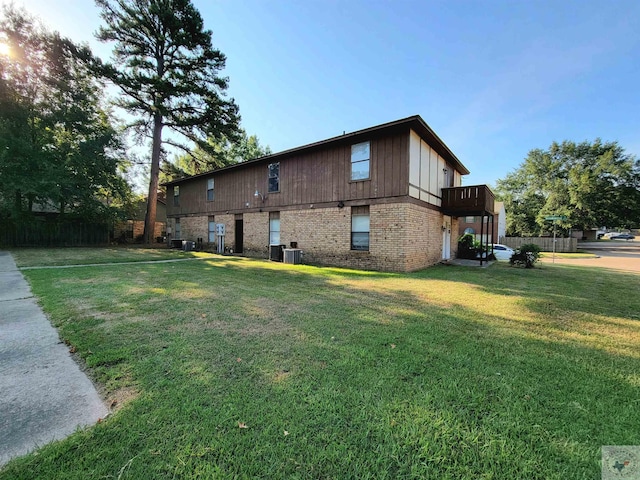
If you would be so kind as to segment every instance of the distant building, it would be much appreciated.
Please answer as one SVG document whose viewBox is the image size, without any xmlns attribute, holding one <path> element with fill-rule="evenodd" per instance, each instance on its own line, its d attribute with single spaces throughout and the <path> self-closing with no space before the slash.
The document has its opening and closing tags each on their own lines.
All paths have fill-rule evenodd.
<svg viewBox="0 0 640 480">
<path fill-rule="evenodd" d="M 506 236 L 506 213 L 503 202 L 496 202 L 494 204 L 494 213 L 493 220 L 489 217 L 484 217 L 484 226 L 481 216 L 474 215 L 464 216 L 459 219 L 459 236 L 468 233 L 474 235 L 474 238 L 479 241 L 482 233 L 482 239 L 483 243 L 501 243 L 501 239 Z"/>
<path fill-rule="evenodd" d="M 142 198 L 135 202 L 133 213 L 130 218 L 117 224 L 114 228 L 113 237 L 115 241 L 123 241 L 129 243 L 137 241 L 141 241 L 144 234 L 144 226 L 147 206 L 147 202 L 146 198 Z M 156 220 L 153 238 L 157 240 L 166 237 L 167 233 L 166 229 L 167 215 L 166 202 L 163 194 L 158 196 L 156 211 Z"/>
</svg>

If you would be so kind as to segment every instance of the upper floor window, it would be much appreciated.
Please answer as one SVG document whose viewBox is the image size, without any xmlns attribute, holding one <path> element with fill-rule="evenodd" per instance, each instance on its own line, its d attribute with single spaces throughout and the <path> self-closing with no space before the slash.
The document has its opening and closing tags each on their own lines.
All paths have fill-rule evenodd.
<svg viewBox="0 0 640 480">
<path fill-rule="evenodd" d="M 370 141 L 357 144 L 351 146 L 351 180 L 364 180 L 370 178 Z"/>
<path fill-rule="evenodd" d="M 214 180 L 213 178 L 209 178 L 208 180 L 207 178 L 207 201 L 213 201 L 214 199 Z"/>
<path fill-rule="evenodd" d="M 280 163 L 275 163 L 269 164 L 268 169 L 268 193 L 280 192 L 279 185 L 279 169 Z"/>
<path fill-rule="evenodd" d="M 179 206 L 179 194 L 180 196 L 179 186 L 177 185 L 173 187 L 173 205 L 175 206 Z"/>
</svg>

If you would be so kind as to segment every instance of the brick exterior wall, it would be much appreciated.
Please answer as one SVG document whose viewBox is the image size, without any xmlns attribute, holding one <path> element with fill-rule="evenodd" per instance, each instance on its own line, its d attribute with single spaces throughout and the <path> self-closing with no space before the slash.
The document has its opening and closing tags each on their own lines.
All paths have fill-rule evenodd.
<svg viewBox="0 0 640 480">
<path fill-rule="evenodd" d="M 486 217 L 485 220 L 484 228 L 479 220 L 472 223 L 466 223 L 466 217 L 459 217 L 459 227 L 454 231 L 458 232 L 458 237 L 462 236 L 466 228 L 471 228 L 475 231 L 474 236 L 476 240 L 480 240 L 481 228 L 484 234 L 482 238 L 483 243 L 499 243 L 498 230 L 498 224 L 499 216 L 495 214 L 493 224 L 493 230 L 491 227 L 491 223 L 487 223 Z M 475 216 L 474 219 L 480 219 L 480 216 Z M 488 242 L 486 241 L 488 236 Z"/>
<path fill-rule="evenodd" d="M 144 220 L 136 220 L 134 221 L 125 221 L 117 223 L 114 227 L 114 239 L 117 239 L 124 234 L 128 241 L 133 241 L 144 234 Z M 164 222 L 155 221 L 154 239 L 163 236 L 166 226 Z M 132 232 L 130 237 L 128 237 L 128 232 Z"/>
<path fill-rule="evenodd" d="M 443 215 L 435 210 L 409 203 L 377 204 L 370 206 L 370 251 L 351 251 L 351 208 L 324 208 L 280 211 L 280 243 L 289 247 L 290 242 L 297 242 L 299 248 L 303 250 L 303 263 L 362 269 L 405 272 L 422 269 L 440 262 L 442 257 L 442 235 Z M 250 257 L 269 258 L 269 212 L 256 212 L 243 214 L 243 254 Z M 208 216 L 181 217 L 182 239 L 188 240 L 205 239 L 205 249 L 213 251 L 216 244 L 207 244 L 208 230 Z M 225 246 L 235 251 L 235 216 L 231 214 L 215 215 L 215 223 L 224 223 L 226 227 Z M 454 233 L 457 229 L 457 219 L 452 219 L 451 251 L 454 258 L 458 240 Z M 175 221 L 171 219 L 171 226 L 175 229 Z"/>
<path fill-rule="evenodd" d="M 243 255 L 262 258 L 268 258 L 269 251 L 268 247 L 269 241 L 269 212 L 255 212 L 253 213 L 247 213 L 243 214 L 243 242 L 244 244 Z"/>
<path fill-rule="evenodd" d="M 181 229 L 181 238 L 184 240 L 196 241 L 199 237 L 205 242 L 207 242 L 208 222 L 208 216 L 192 216 L 190 217 L 183 217 L 180 219 Z"/>
</svg>

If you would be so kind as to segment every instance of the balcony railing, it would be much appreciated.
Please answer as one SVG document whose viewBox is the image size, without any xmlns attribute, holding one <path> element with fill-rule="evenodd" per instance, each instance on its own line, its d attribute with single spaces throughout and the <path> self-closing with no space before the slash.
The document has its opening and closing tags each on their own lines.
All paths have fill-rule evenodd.
<svg viewBox="0 0 640 480">
<path fill-rule="evenodd" d="M 494 213 L 494 202 L 495 200 L 493 192 L 485 185 L 477 185 L 475 186 L 470 186 L 447 188 L 442 188 L 442 208 L 445 213 L 454 216 L 492 214 Z"/>
</svg>

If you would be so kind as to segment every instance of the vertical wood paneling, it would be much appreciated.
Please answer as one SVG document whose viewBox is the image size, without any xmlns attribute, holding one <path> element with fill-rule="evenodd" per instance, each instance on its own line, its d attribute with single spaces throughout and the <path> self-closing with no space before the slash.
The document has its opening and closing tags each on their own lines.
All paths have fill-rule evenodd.
<svg viewBox="0 0 640 480">
<path fill-rule="evenodd" d="M 280 163 L 280 193 L 267 193 L 268 183 L 268 162 L 250 164 L 188 180 L 180 184 L 180 208 L 173 208 L 171 195 L 167 200 L 169 214 L 211 213 L 229 211 L 239 212 L 246 208 L 245 203 L 249 201 L 249 208 L 262 207 L 262 201 L 253 197 L 256 189 L 267 196 L 264 207 L 273 208 L 291 205 L 299 205 L 389 197 L 408 194 L 409 168 L 409 132 L 391 135 L 371 139 L 370 180 L 351 182 L 351 144 L 331 146 L 295 156 L 276 158 L 272 160 Z M 206 180 L 212 176 L 215 180 L 215 201 L 206 202 Z"/>
<path fill-rule="evenodd" d="M 391 173 L 388 184 L 391 191 L 395 191 L 395 188 L 399 180 L 399 176 L 398 165 L 400 163 L 401 153 L 401 149 L 402 147 L 400 138 L 394 136 L 393 141 L 393 145 L 392 168 Z"/>
<path fill-rule="evenodd" d="M 411 129 L 409 144 L 410 142 L 409 155 L 409 182 L 411 185 L 418 186 L 420 185 L 421 161 L 421 144 L 423 143 L 418 135 Z"/>
<path fill-rule="evenodd" d="M 385 154 L 384 155 L 384 166 L 383 191 L 382 195 L 386 197 L 392 195 L 392 190 L 389 184 L 389 180 L 392 176 L 393 164 L 393 138 L 387 137 L 384 141 Z"/>
<path fill-rule="evenodd" d="M 421 161 L 420 176 L 420 187 L 425 190 L 428 190 L 429 186 L 429 167 L 430 153 L 431 149 L 427 143 L 421 140 L 421 150 L 420 157 Z"/>
<path fill-rule="evenodd" d="M 398 159 L 399 175 L 398 181 L 396 185 L 396 191 L 403 195 L 408 194 L 409 176 L 409 137 L 408 132 L 405 134 L 400 136 L 401 140 L 401 155 Z"/>
</svg>

